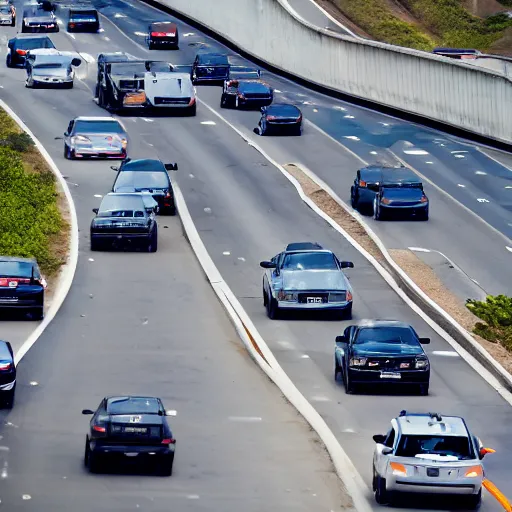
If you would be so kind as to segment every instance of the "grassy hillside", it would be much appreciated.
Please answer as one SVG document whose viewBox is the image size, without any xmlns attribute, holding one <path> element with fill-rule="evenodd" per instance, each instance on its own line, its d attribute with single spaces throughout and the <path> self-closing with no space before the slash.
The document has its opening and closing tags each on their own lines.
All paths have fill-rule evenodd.
<svg viewBox="0 0 512 512">
<path fill-rule="evenodd" d="M 436 46 L 444 46 L 464 48 L 474 48 L 484 51 L 492 50 L 494 45 L 499 46 L 498 42 L 506 40 L 506 32 L 512 31 L 512 19 L 503 14 L 495 14 L 484 19 L 471 14 L 465 7 L 463 0 L 329 0 L 345 16 L 375 39 L 397 45 L 429 51 Z M 506 48 L 499 53 L 507 53 Z M 511 0 L 501 0 L 506 2 Z"/>
</svg>

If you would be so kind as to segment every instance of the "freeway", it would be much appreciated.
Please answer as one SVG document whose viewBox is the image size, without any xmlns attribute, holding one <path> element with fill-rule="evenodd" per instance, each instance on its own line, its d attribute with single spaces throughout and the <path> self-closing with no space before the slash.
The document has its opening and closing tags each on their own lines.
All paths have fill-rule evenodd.
<svg viewBox="0 0 512 512">
<path fill-rule="evenodd" d="M 258 112 L 222 111 L 222 115 L 256 141 L 279 163 L 297 162 L 312 170 L 332 187 L 340 197 L 349 200 L 350 188 L 357 169 L 367 163 L 386 162 L 398 165 L 399 159 L 422 174 L 427 182 L 426 190 L 431 202 L 431 220 L 427 223 L 413 223 L 406 221 L 384 222 L 368 221 L 387 247 L 397 249 L 416 247 L 440 251 L 459 267 L 488 294 L 512 293 L 511 247 L 512 228 L 511 171 L 496 159 L 490 158 L 476 146 L 467 141 L 443 133 L 330 98 L 264 71 L 263 77 L 276 88 L 276 101 L 291 101 L 300 106 L 307 121 L 303 138 L 260 139 L 251 133 L 258 120 Z M 139 45 L 142 52 L 150 54 L 143 45 L 148 22 L 158 15 L 156 10 L 133 0 L 114 0 L 100 10 L 128 37 Z M 182 50 L 167 54 L 171 61 L 186 68 L 192 61 L 198 48 L 226 51 L 219 43 L 192 28 L 184 26 Z M 209 87 L 201 90 L 201 100 L 220 112 L 218 89 Z M 248 63 L 230 51 L 232 63 Z M 494 262 L 489 266 L 489 254 Z"/>
<path fill-rule="evenodd" d="M 51 510 L 75 500 L 77 510 L 85 509 L 85 495 L 95 494 L 103 509 L 126 510 L 125 498 L 150 510 L 160 510 L 173 499 L 186 511 L 206 508 L 201 500 L 187 500 L 194 495 L 217 500 L 222 511 L 248 506 L 241 498 L 250 496 L 250 508 L 257 510 L 257 496 L 278 496 L 278 490 L 299 489 L 316 497 L 326 474 L 314 455 L 297 450 L 297 436 L 282 444 L 281 430 L 264 431 L 255 425 L 242 425 L 247 437 L 224 429 L 229 417 L 243 415 L 270 418 L 271 411 L 259 412 L 265 405 L 278 414 L 275 396 L 252 376 L 257 370 L 244 364 L 245 354 L 232 355 L 230 370 L 244 376 L 244 382 L 214 370 L 222 361 L 214 356 L 220 349 L 223 355 L 240 346 L 230 328 L 221 329 L 212 293 L 201 286 L 189 251 L 177 233 L 175 219 L 163 219 L 169 228 L 157 255 L 123 255 L 123 265 L 116 254 L 89 253 L 86 239 L 90 208 L 97 204 L 94 195 L 105 193 L 114 177 L 107 164 L 69 163 L 61 160 L 62 141 L 55 141 L 72 115 L 102 113 L 90 99 L 95 70 L 92 65 L 76 89 L 57 96 L 51 91 L 22 89 L 23 71 L 2 71 L 0 95 L 18 112 L 54 156 L 73 183 L 82 235 L 80 265 L 74 287 L 60 314 L 19 367 L 23 384 L 17 407 L 6 419 L 2 442 L 10 448 L 10 484 L 2 497 L 3 503 L 16 504 L 24 510 Z M 301 202 L 287 180 L 201 103 L 196 119 L 124 118 L 134 146 L 130 152 L 134 157 L 151 154 L 180 164 L 180 170 L 174 174 L 209 252 L 293 381 L 323 416 L 369 485 L 373 434 L 386 430 L 390 418 L 404 408 L 434 410 L 463 414 L 477 434 L 499 451 L 487 460 L 488 476 L 508 494 L 512 494 L 508 426 L 512 418 L 510 406 L 471 368 L 404 305 L 357 252 Z M 354 318 L 393 317 L 412 323 L 421 334 L 433 338 L 429 350 L 433 368 L 431 396 L 423 398 L 380 393 L 348 396 L 333 379 L 333 339 L 347 323 L 308 318 L 268 321 L 261 301 L 261 271 L 257 262 L 277 253 L 288 241 L 314 239 L 335 250 L 341 258 L 354 260 L 355 268 L 348 273 L 355 290 Z M 177 454 L 176 476 L 169 482 L 127 480 L 111 477 L 85 477 L 79 467 L 83 438 L 83 418 L 71 417 L 57 405 L 72 400 L 78 410 L 112 389 L 112 376 L 129 391 L 140 387 L 161 394 L 169 407 L 177 408 L 177 437 L 191 443 Z M 102 35 L 55 35 L 59 47 L 95 55 L 105 49 L 148 55 L 139 45 L 148 20 L 168 17 L 140 4 L 116 4 L 101 10 L 126 31 L 122 33 L 105 20 Z M 155 53 L 174 62 L 189 63 L 199 41 L 216 44 L 195 30 L 180 23 L 181 35 L 190 34 L 181 51 Z M 259 457 L 250 459 L 253 482 L 258 479 L 256 496 L 233 453 L 240 454 L 252 446 L 274 471 L 264 475 Z M 331 144 L 329 138 L 307 127 L 305 136 L 289 151 Z M 323 503 L 316 506 L 304 498 L 303 510 L 328 510 L 327 499 L 340 500 L 332 487 L 323 488 Z M 220 93 L 216 87 L 199 87 L 200 97 L 218 104 Z M 252 124 L 251 113 L 233 113 L 241 127 Z M 338 149 L 338 166 L 354 165 L 349 154 Z M 276 507 L 302 510 L 296 502 L 274 499 Z M 62 453 L 50 463 L 51 449 L 61 441 Z M 482 511 L 498 511 L 496 503 L 487 498 Z M 285 138 L 267 142 L 275 147 L 294 142 Z M 226 410 L 226 400 L 237 400 L 221 417 L 216 409 Z M 263 450 L 265 435 L 274 441 L 269 451 Z M 43 433 L 38 441 L 26 439 L 37 430 Z M 140 258 L 153 257 L 161 258 L 146 266 Z M 224 442 L 212 452 L 212 438 Z M 139 368 L 151 367 L 151 380 Z M 33 497 L 20 506 L 22 493 Z M 300 488 L 308 474 L 311 485 Z M 134 288 L 145 291 L 145 296 L 135 295 Z M 52 360 L 52 370 L 40 363 Z M 302 435 L 290 427 L 290 436 Z M 117 286 L 105 287 L 107 278 Z M 33 379 L 39 386 L 28 386 Z"/>
<path fill-rule="evenodd" d="M 115 175 L 107 162 L 71 162 L 64 160 L 61 136 L 71 118 L 77 115 L 105 115 L 91 100 L 91 93 L 81 81 L 70 91 L 24 89 L 24 71 L 0 68 L 1 98 L 14 108 L 48 150 L 70 183 L 78 215 L 80 234 L 79 264 L 71 291 L 55 319 L 18 366 L 17 400 L 13 411 L 0 411 L 0 496 L 2 508 L 13 511 L 124 511 L 131 510 L 160 511 L 172 509 L 187 511 L 219 510 L 233 512 L 243 509 L 256 512 L 266 508 L 290 511 L 343 511 L 347 502 L 330 462 L 315 435 L 250 359 L 206 280 L 184 236 L 178 217 L 160 217 L 160 242 L 157 254 L 89 252 L 89 225 L 93 209 L 109 189 Z M 178 411 L 171 423 L 178 442 L 173 476 L 169 478 L 130 474 L 89 475 L 83 466 L 83 449 L 89 418 L 80 415 L 82 408 L 95 408 L 104 395 L 118 393 L 154 394 L 161 397 L 168 408 Z M 126 119 L 133 143 L 129 151 L 133 157 L 150 157 L 156 153 L 145 139 L 159 139 L 150 123 Z M 98 36 L 76 34 L 76 44 L 84 51 L 96 53 L 108 45 Z M 57 46 L 71 50 L 70 38 L 63 33 L 52 36 Z M 189 130 L 197 129 L 197 119 L 177 121 Z M 166 159 L 181 158 L 168 148 L 159 155 Z M 9 326 L 2 324 L 2 337 L 10 339 Z M 218 165 L 213 152 L 210 157 L 212 165 Z M 15 31 L 2 28 L 2 36 Z"/>
<path fill-rule="evenodd" d="M 372 442 L 371 435 L 385 430 L 391 417 L 404 408 L 435 410 L 464 415 L 476 433 L 498 452 L 487 460 L 489 475 L 508 495 L 512 494 L 508 429 L 512 416 L 510 406 L 470 367 L 392 292 L 367 262 L 351 246 L 304 205 L 286 179 L 261 156 L 245 143 L 210 110 L 200 103 L 197 119 L 125 118 L 132 141 L 136 141 L 133 156 L 150 153 L 171 161 L 178 161 L 181 169 L 172 176 L 177 180 L 207 248 L 226 280 L 249 313 L 285 370 L 328 423 L 368 484 L 370 480 Z M 354 261 L 356 267 L 348 273 L 355 290 L 355 319 L 370 317 L 397 318 L 411 323 L 422 335 L 432 337 L 429 353 L 433 367 L 431 396 L 424 398 L 381 393 L 347 396 L 333 378 L 333 338 L 348 324 L 312 318 L 269 321 L 265 316 L 261 296 L 261 272 L 258 262 L 276 254 L 288 241 L 314 239 L 331 248 L 341 257 Z M 107 297 L 92 315 L 83 309 L 83 299 L 74 301 L 74 293 L 84 297 L 88 308 L 95 305 L 94 299 L 88 299 L 92 269 L 78 276 L 71 296 L 45 339 L 40 340 L 25 362 L 28 378 L 43 382 L 37 356 L 44 357 L 43 347 L 60 346 L 64 364 L 56 363 L 56 368 L 67 367 L 61 379 L 52 374 L 53 388 L 41 394 L 42 406 L 31 415 L 46 418 L 44 406 L 54 415 L 57 389 L 65 389 L 64 383 L 83 400 L 92 394 L 75 389 L 74 382 L 81 383 L 80 390 L 92 386 L 99 397 L 108 381 L 100 369 L 110 367 L 117 347 L 138 343 L 134 324 L 122 328 L 122 341 L 108 339 L 114 346 L 106 345 L 98 327 L 85 333 L 91 346 L 82 345 L 87 354 L 76 354 L 57 333 L 69 340 L 75 335 L 76 321 L 100 327 L 101 318 L 110 325 L 123 325 L 118 305 L 128 307 L 131 287 L 144 284 L 140 277 Z M 52 138 L 60 133 L 72 111 L 81 114 L 99 111 L 90 100 L 94 71 L 92 65 L 82 83 L 70 96 L 61 95 L 58 101 L 51 91 L 17 91 L 23 75 L 4 74 L 2 95 L 23 117 L 54 155 L 60 155 L 62 146 Z M 64 33 L 55 37 L 61 47 L 96 55 L 107 41 L 109 50 L 146 54 L 135 35 L 148 20 L 164 17 L 143 5 L 118 4 L 102 11 L 125 28 L 125 35 L 105 21 L 101 37 L 78 34 L 66 40 Z M 108 166 L 81 164 L 68 165 L 70 180 L 76 182 L 75 195 L 85 197 L 78 205 L 82 224 L 88 220 L 87 211 L 94 204 L 93 195 L 104 193 L 110 179 Z M 102 262 L 112 260 L 92 282 L 103 286 L 109 271 L 118 283 L 137 270 L 142 263 L 118 265 L 115 255 L 97 255 L 94 262 L 86 261 L 88 249 L 82 245 L 81 268 L 94 269 Z M 22 432 L 13 428 L 11 448 L 18 486 L 9 496 L 19 496 L 34 474 L 23 461 L 29 456 L 21 440 L 30 427 L 25 421 Z M 175 324 L 197 299 L 197 295 L 181 300 L 179 293 L 172 303 L 151 295 L 136 300 L 137 308 L 148 301 L 163 314 L 172 314 L 171 325 Z M 191 290 L 182 276 L 187 275 L 185 261 L 158 267 L 164 278 L 179 290 Z M 330 139 L 308 128 L 306 135 L 291 148 L 302 152 L 301 145 L 323 152 Z M 170 387 L 170 396 L 185 406 L 187 390 L 175 391 L 182 369 L 162 379 Z M 101 382 L 88 382 L 78 362 L 101 359 L 110 361 L 109 366 L 102 362 L 94 377 Z M 182 44 L 183 50 L 176 52 L 158 52 L 158 57 L 186 63 L 197 46 Z M 76 435 L 70 436 L 63 460 L 71 460 L 80 448 L 80 424 L 76 423 Z M 43 423 L 47 433 L 35 454 L 43 459 L 53 439 L 48 422 Z M 190 45 L 207 39 L 189 27 L 180 25 L 181 34 L 190 34 Z M 128 368 L 114 366 L 113 375 L 123 379 L 137 368 L 126 363 Z M 208 94 L 219 96 L 218 88 L 199 87 L 200 97 L 210 102 Z M 154 326 L 155 346 L 161 346 L 167 338 L 160 339 L 163 322 Z M 11 422 L 18 427 L 28 412 L 14 410 Z M 342 168 L 351 164 L 346 152 L 338 150 L 338 165 Z M 487 498 L 483 508 L 486 512 L 499 510 L 494 502 Z M 39 391 L 36 387 L 27 389 L 27 406 L 38 407 L 28 396 Z M 143 363 L 150 364 L 150 351 L 141 348 Z M 250 113 L 231 113 L 248 124 Z M 188 372 L 183 382 L 197 390 L 198 380 L 191 384 Z M 37 109 L 27 108 L 32 97 L 38 97 Z M 194 353 L 203 353 L 211 344 L 200 344 Z M 117 317 L 105 306 L 116 303 Z M 206 365 L 212 372 L 216 361 L 208 361 Z M 279 139 L 280 145 L 291 144 L 292 140 Z M 71 311 L 86 318 L 69 318 Z M 199 295 L 209 296 L 207 290 L 197 290 Z M 55 118 L 49 131 L 46 120 Z M 196 311 L 202 311 L 206 304 L 202 301 Z M 222 396 L 222 390 L 216 390 L 215 397 Z M 203 483 L 210 475 L 205 469 Z M 75 473 L 73 481 L 82 483 Z M 177 247 L 174 239 L 168 247 Z M 153 324 L 148 312 L 143 314 Z M 211 406 L 221 406 L 217 399 Z M 125 385 L 134 387 L 127 378 Z M 254 389 L 253 398 L 261 391 Z M 204 325 L 205 332 L 213 327 Z M 178 410 L 178 422 L 183 414 Z"/>
</svg>

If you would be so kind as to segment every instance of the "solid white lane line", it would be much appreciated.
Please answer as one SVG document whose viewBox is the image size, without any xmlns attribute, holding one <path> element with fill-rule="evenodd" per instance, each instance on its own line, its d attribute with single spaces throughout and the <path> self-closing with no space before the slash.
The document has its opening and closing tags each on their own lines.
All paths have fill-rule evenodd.
<svg viewBox="0 0 512 512">
<path fill-rule="evenodd" d="M 258 422 L 263 421 L 261 417 L 241 416 L 231 416 L 228 418 L 230 421 L 239 422 Z"/>
<path fill-rule="evenodd" d="M 460 357 L 458 353 L 454 351 L 433 351 L 432 354 L 441 356 L 452 357 Z"/>
</svg>

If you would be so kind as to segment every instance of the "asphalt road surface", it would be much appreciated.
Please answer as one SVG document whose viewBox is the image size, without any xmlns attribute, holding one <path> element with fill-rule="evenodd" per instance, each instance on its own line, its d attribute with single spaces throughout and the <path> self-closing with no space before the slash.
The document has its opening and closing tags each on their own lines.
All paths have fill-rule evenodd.
<svg viewBox="0 0 512 512">
<path fill-rule="evenodd" d="M 325 461 L 296 451 L 306 442 L 260 431 L 257 439 L 253 430 L 265 422 L 244 422 L 237 437 L 226 427 L 239 423 L 225 420 L 231 416 L 271 417 L 251 401 L 286 412 L 272 390 L 254 368 L 229 327 L 178 232 L 177 219 L 161 219 L 169 228 L 160 230 L 162 242 L 156 255 L 89 253 L 86 238 L 91 209 L 100 201 L 93 195 L 105 193 L 115 177 L 107 164 L 82 162 L 70 164 L 61 159 L 63 141 L 55 141 L 73 115 L 105 114 L 90 100 L 95 71 L 93 65 L 74 90 L 58 95 L 49 90 L 23 90 L 23 70 L 1 72 L 1 96 L 18 112 L 52 154 L 73 183 L 81 231 L 81 259 L 76 281 L 62 311 L 20 366 L 20 390 L 18 406 L 6 419 L 2 442 L 9 447 L 9 482 L 1 502 L 24 507 L 13 510 L 52 510 L 58 506 L 87 506 L 94 495 L 101 510 L 123 510 L 143 499 L 147 510 L 163 510 L 173 499 L 188 510 L 206 509 L 206 500 L 216 496 L 223 511 L 247 506 L 247 496 L 278 495 L 277 489 L 284 489 L 284 499 L 273 502 L 273 508 L 297 507 L 298 500 L 290 504 L 287 484 L 259 462 L 253 450 L 274 470 L 295 483 L 308 481 L 312 499 L 320 497 L 317 487 L 323 485 L 323 505 L 301 500 L 304 510 L 325 510 L 340 503 L 334 484 L 327 481 Z M 431 410 L 464 415 L 474 432 L 498 452 L 487 459 L 488 476 L 508 495 L 512 494 L 508 427 L 512 419 L 511 407 L 396 297 L 367 262 L 333 230 L 304 205 L 285 178 L 201 103 L 196 118 L 123 118 L 134 144 L 130 151 L 132 157 L 155 155 L 166 161 L 178 161 L 180 170 L 172 176 L 179 184 L 208 251 L 291 378 L 325 418 L 369 486 L 374 434 L 386 432 L 391 418 L 402 409 Z M 348 274 L 355 291 L 354 318 L 396 318 L 411 323 L 422 336 L 431 336 L 432 386 L 429 398 L 381 392 L 350 396 L 333 379 L 334 338 L 348 323 L 319 318 L 267 320 L 262 304 L 259 261 L 276 255 L 289 241 L 315 239 L 356 265 Z M 121 390 L 160 393 L 168 408 L 177 408 L 176 433 L 179 443 L 175 475 L 169 480 L 135 480 L 124 477 L 89 477 L 80 466 L 86 422 L 78 413 L 84 407 L 95 406 L 103 394 L 115 392 Z M 102 11 L 124 31 L 124 35 L 105 19 L 103 33 L 97 35 L 59 34 L 53 38 L 61 49 L 73 49 L 94 56 L 101 51 L 126 51 L 141 56 L 149 54 L 141 45 L 147 21 L 170 18 L 142 4 L 116 2 Z M 316 151 L 320 160 L 334 142 L 307 125 L 302 139 L 265 139 L 265 149 L 286 152 L 284 162 L 297 161 Z M 190 63 L 200 41 L 215 47 L 214 41 L 180 23 L 180 34 L 189 38 L 178 52 L 150 52 L 173 63 Z M 234 361 L 230 370 L 244 376 L 247 391 L 213 358 L 235 350 L 240 362 Z M 329 172 L 337 165 L 340 181 L 346 166 L 352 173 L 358 166 L 356 159 L 339 147 Z M 245 131 L 255 126 L 255 113 L 226 112 Z M 217 107 L 221 99 L 218 87 L 199 87 L 199 98 Z M 246 459 L 255 469 L 246 480 L 232 460 Z M 497 511 L 500 507 L 487 496 L 482 511 Z M 292 459 L 273 459 L 277 445 Z M 286 86 L 312 99 L 312 93 L 283 81 Z M 276 441 L 268 450 L 265 435 Z M 241 404 L 248 404 L 251 411 L 239 412 Z M 196 493 L 201 499 L 184 501 Z M 262 505 L 254 497 L 254 511 Z M 238 401 L 228 408 L 230 396 Z M 32 496 L 32 500 L 22 500 L 23 493 Z"/>
</svg>

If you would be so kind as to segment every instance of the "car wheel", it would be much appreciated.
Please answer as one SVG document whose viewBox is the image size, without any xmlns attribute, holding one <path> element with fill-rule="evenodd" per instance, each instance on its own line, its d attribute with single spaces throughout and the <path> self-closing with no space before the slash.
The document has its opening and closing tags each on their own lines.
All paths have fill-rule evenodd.
<svg viewBox="0 0 512 512">
<path fill-rule="evenodd" d="M 12 58 L 10 53 L 9 53 L 6 58 L 6 66 L 9 68 L 15 67 L 12 64 Z"/>
<path fill-rule="evenodd" d="M 356 194 L 354 187 L 352 185 L 351 190 L 351 205 L 353 209 L 357 210 L 358 206 L 358 197 Z"/>
<path fill-rule="evenodd" d="M 419 215 L 420 220 L 424 221 L 428 221 L 429 219 L 429 211 L 430 210 L 426 209 L 421 213 L 420 217 Z"/>
<path fill-rule="evenodd" d="M 176 208 L 175 204 L 173 204 L 169 207 L 168 211 L 168 215 L 171 216 L 175 216 L 177 211 Z"/>
<path fill-rule="evenodd" d="M 268 299 L 267 297 L 267 314 L 269 318 L 273 320 L 278 318 L 279 312 L 279 308 L 277 302 L 273 297 L 269 297 Z"/>
<path fill-rule="evenodd" d="M 65 88 L 68 89 L 72 89 L 74 86 L 74 82 L 72 81 L 73 82 L 69 82 L 65 84 Z"/>
<path fill-rule="evenodd" d="M 93 251 L 98 251 L 100 248 L 100 242 L 92 237 L 90 239 L 90 250 Z"/>
<path fill-rule="evenodd" d="M 225 94 L 222 94 L 221 99 L 220 107 L 223 108 L 227 108 L 228 104 L 227 99 Z"/>
<path fill-rule="evenodd" d="M 88 439 L 86 437 L 86 440 L 84 452 L 84 457 L 83 462 L 84 460 L 84 466 L 87 467 L 89 466 L 89 459 L 90 451 Z"/>
<path fill-rule="evenodd" d="M 191 117 L 196 116 L 197 112 L 197 105 L 195 102 L 195 104 L 188 108 L 187 114 Z"/>
<path fill-rule="evenodd" d="M 8 409 L 12 409 L 14 404 L 15 392 L 15 388 L 13 388 L 13 389 L 5 393 L 5 397 L 3 397 L 3 402 L 4 408 Z"/>
<path fill-rule="evenodd" d="M 267 307 L 268 301 L 268 296 L 265 290 L 264 285 L 262 289 L 263 299 L 263 303 L 264 307 Z"/>
<path fill-rule="evenodd" d="M 334 371 L 334 380 L 337 381 L 338 381 L 339 377 L 339 374 L 342 373 L 342 370 L 338 363 L 336 356 L 335 356 L 334 360 L 335 364 Z"/>
<path fill-rule="evenodd" d="M 157 252 L 158 244 L 158 236 L 157 227 L 155 227 L 151 236 L 150 241 L 148 245 L 148 252 L 154 253 Z"/>
<path fill-rule="evenodd" d="M 149 42 L 148 47 L 149 50 L 153 50 L 154 48 L 154 46 L 152 42 Z"/>
<path fill-rule="evenodd" d="M 375 499 L 378 504 L 383 505 L 389 503 L 389 495 L 386 489 L 386 480 L 377 475 L 375 489 Z"/>
<path fill-rule="evenodd" d="M 294 134 L 297 136 L 301 136 L 302 134 L 302 127 L 300 126 L 295 129 Z"/>
<path fill-rule="evenodd" d="M 88 467 L 90 472 L 93 473 L 97 473 L 99 472 L 100 464 L 100 457 L 99 455 L 94 453 L 93 451 L 89 450 L 88 455 Z"/>
<path fill-rule="evenodd" d="M 71 149 L 66 143 L 64 146 L 64 158 L 70 160 L 72 160 L 74 157 L 74 153 Z"/>
<path fill-rule="evenodd" d="M 26 32 L 26 26 L 24 20 L 22 23 L 21 32 L 24 33 Z"/>
<path fill-rule="evenodd" d="M 30 312 L 32 320 L 40 321 L 41 320 L 44 318 L 44 311 L 43 307 L 35 307 L 37 308 L 32 308 Z"/>
<path fill-rule="evenodd" d="M 378 204 L 377 200 L 374 200 L 373 213 L 374 219 L 377 220 L 382 220 L 382 214 L 378 205 Z"/>
<path fill-rule="evenodd" d="M 419 387 L 419 395 L 422 396 L 427 396 L 429 392 L 429 385 L 428 383 L 426 384 L 420 384 Z"/>
<path fill-rule="evenodd" d="M 477 495 L 471 495 L 467 497 L 467 508 L 471 510 L 475 510 L 479 508 L 481 504 L 482 493 L 481 488 Z"/>
<path fill-rule="evenodd" d="M 353 383 L 348 374 L 348 372 L 344 372 L 344 383 L 346 394 L 353 394 L 355 390 L 355 387 Z"/>
<path fill-rule="evenodd" d="M 343 320 L 351 320 L 352 318 L 352 303 L 350 306 L 340 311 L 340 318 Z"/>
<path fill-rule="evenodd" d="M 163 459 L 160 463 L 159 471 L 160 475 L 165 476 L 170 476 L 172 475 L 173 467 L 174 455 L 170 455 L 172 456 L 165 456 L 161 459 Z"/>
</svg>

